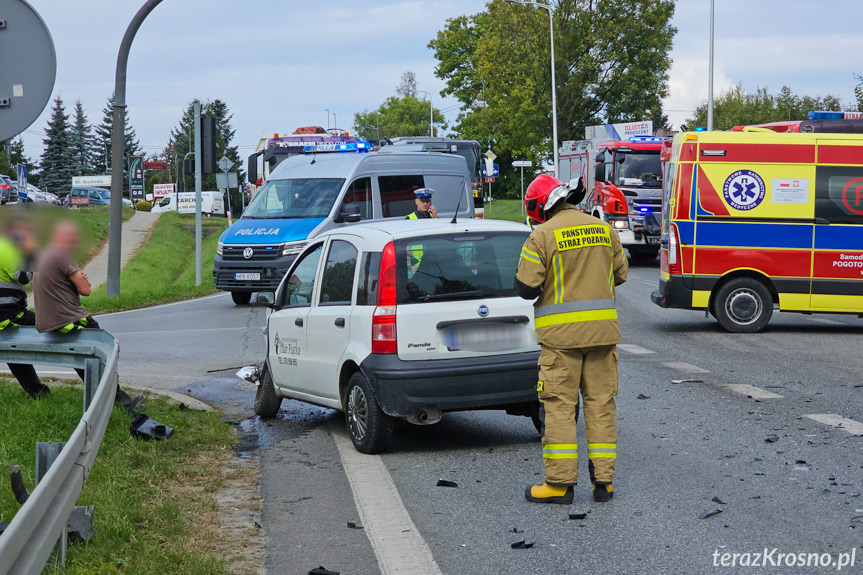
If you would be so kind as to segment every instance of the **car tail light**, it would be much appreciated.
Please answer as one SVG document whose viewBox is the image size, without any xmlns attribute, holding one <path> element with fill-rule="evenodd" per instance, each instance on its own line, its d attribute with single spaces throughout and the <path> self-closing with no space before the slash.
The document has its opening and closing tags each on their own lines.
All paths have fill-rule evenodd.
<svg viewBox="0 0 863 575">
<path fill-rule="evenodd" d="M 396 287 L 396 260 L 394 243 L 390 242 L 385 247 L 382 253 L 380 268 L 377 307 L 373 315 L 372 332 L 372 353 L 379 354 L 397 354 L 396 315 L 397 294 Z"/>
<path fill-rule="evenodd" d="M 682 274 L 680 243 L 676 224 L 671 224 L 668 236 L 668 273 L 671 274 L 678 275 Z"/>
</svg>

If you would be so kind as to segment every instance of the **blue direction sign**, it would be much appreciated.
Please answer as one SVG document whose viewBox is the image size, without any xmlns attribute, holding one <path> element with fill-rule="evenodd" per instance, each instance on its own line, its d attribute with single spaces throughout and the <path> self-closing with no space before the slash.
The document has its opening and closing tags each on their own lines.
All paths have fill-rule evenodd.
<svg viewBox="0 0 863 575">
<path fill-rule="evenodd" d="M 499 177 L 500 173 L 499 172 L 499 164 L 493 164 L 493 173 L 489 174 L 487 170 L 487 165 L 483 163 L 482 168 L 482 175 L 485 177 Z"/>
</svg>

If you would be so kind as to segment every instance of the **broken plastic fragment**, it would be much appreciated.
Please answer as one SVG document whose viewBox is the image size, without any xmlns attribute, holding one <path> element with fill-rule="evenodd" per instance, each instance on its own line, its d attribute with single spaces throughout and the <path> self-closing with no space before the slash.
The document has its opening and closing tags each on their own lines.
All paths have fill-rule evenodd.
<svg viewBox="0 0 863 575">
<path fill-rule="evenodd" d="M 160 423 L 144 414 L 138 414 L 133 420 L 130 425 L 130 431 L 133 436 L 145 439 L 153 438 L 160 440 L 165 440 L 171 437 L 174 431 L 172 427 Z"/>
<path fill-rule="evenodd" d="M 710 500 L 713 502 L 724 505 L 725 503 L 722 501 L 717 497 L 714 497 Z"/>
<path fill-rule="evenodd" d="M 347 527 L 351 529 L 365 529 L 362 525 L 355 521 L 348 521 L 347 523 Z"/>
<path fill-rule="evenodd" d="M 527 543 L 525 540 L 522 540 L 511 544 L 511 548 L 514 549 L 528 549 L 532 548 L 535 544 L 534 542 Z"/>
<path fill-rule="evenodd" d="M 512 533 L 519 534 L 524 532 L 523 530 L 519 530 L 519 529 L 515 527 L 512 529 Z"/>
<path fill-rule="evenodd" d="M 641 400 L 646 399 L 650 399 L 650 396 L 645 395 L 643 394 L 639 394 L 637 397 L 637 399 Z"/>
<path fill-rule="evenodd" d="M 436 486 L 440 487 L 444 487 L 457 488 L 458 484 L 455 482 L 447 480 L 441 479 L 439 479 L 439 480 L 436 485 Z"/>
<path fill-rule="evenodd" d="M 764 442 L 769 443 L 774 443 L 778 442 L 779 438 L 778 436 L 774 435 L 769 435 L 771 436 L 767 436 L 764 440 Z"/>
<path fill-rule="evenodd" d="M 308 572 L 308 575 L 340 575 L 340 572 L 336 571 L 332 571 L 327 569 L 322 566 L 318 566 L 320 567 L 313 569 Z"/>
<path fill-rule="evenodd" d="M 699 519 L 705 519 L 719 514 L 723 511 L 719 509 L 713 509 L 711 510 L 706 510 L 704 511 L 699 515 Z"/>
<path fill-rule="evenodd" d="M 671 382 L 672 384 L 693 383 L 703 383 L 703 380 L 699 379 L 681 379 L 677 380 L 672 380 Z"/>
<path fill-rule="evenodd" d="M 588 513 L 570 513 L 569 515 L 569 519 L 572 520 L 582 520 L 586 518 L 587 514 Z"/>
<path fill-rule="evenodd" d="M 255 366 L 247 366 L 242 368 L 236 372 L 236 376 L 241 379 L 245 380 L 252 383 L 257 383 L 259 378 L 260 373 L 259 369 Z"/>
</svg>

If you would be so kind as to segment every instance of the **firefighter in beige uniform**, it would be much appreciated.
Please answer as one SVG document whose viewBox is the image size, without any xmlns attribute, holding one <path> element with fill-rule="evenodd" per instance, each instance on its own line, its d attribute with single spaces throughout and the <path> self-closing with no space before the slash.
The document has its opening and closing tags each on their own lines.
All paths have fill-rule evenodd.
<svg viewBox="0 0 863 575">
<path fill-rule="evenodd" d="M 535 299 L 535 325 L 541 349 L 537 390 L 544 412 L 543 456 L 545 467 L 545 483 L 527 487 L 525 495 L 530 502 L 572 503 L 577 479 L 578 452 L 576 422 L 580 391 L 583 404 L 587 446 L 594 499 L 600 503 L 611 498 L 616 456 L 617 430 L 614 398 L 618 389 L 618 364 L 616 344 L 620 342 L 620 330 L 615 304 L 615 287 L 626 280 L 628 266 L 619 238 L 607 223 L 579 211 L 575 206 L 585 196 L 582 184 L 571 187 L 548 175 L 541 175 L 531 183 L 524 198 L 530 218 L 543 223 L 532 232 L 523 247 L 515 284 L 516 290 L 524 299 Z"/>
</svg>

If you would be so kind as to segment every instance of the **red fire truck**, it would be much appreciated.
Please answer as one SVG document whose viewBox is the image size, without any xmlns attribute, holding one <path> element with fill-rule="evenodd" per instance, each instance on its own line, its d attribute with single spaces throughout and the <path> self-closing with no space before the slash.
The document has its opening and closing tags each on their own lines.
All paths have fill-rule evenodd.
<svg viewBox="0 0 863 575">
<path fill-rule="evenodd" d="M 627 139 L 604 141 L 595 146 L 591 140 L 565 143 L 560 155 L 561 175 L 564 180 L 581 176 L 589 192 L 582 206 L 583 211 L 610 223 L 618 233 L 622 243 L 633 258 L 652 259 L 659 254 L 661 235 L 660 225 L 662 205 L 662 167 L 660 156 L 665 138 L 653 136 L 634 136 Z"/>
</svg>

